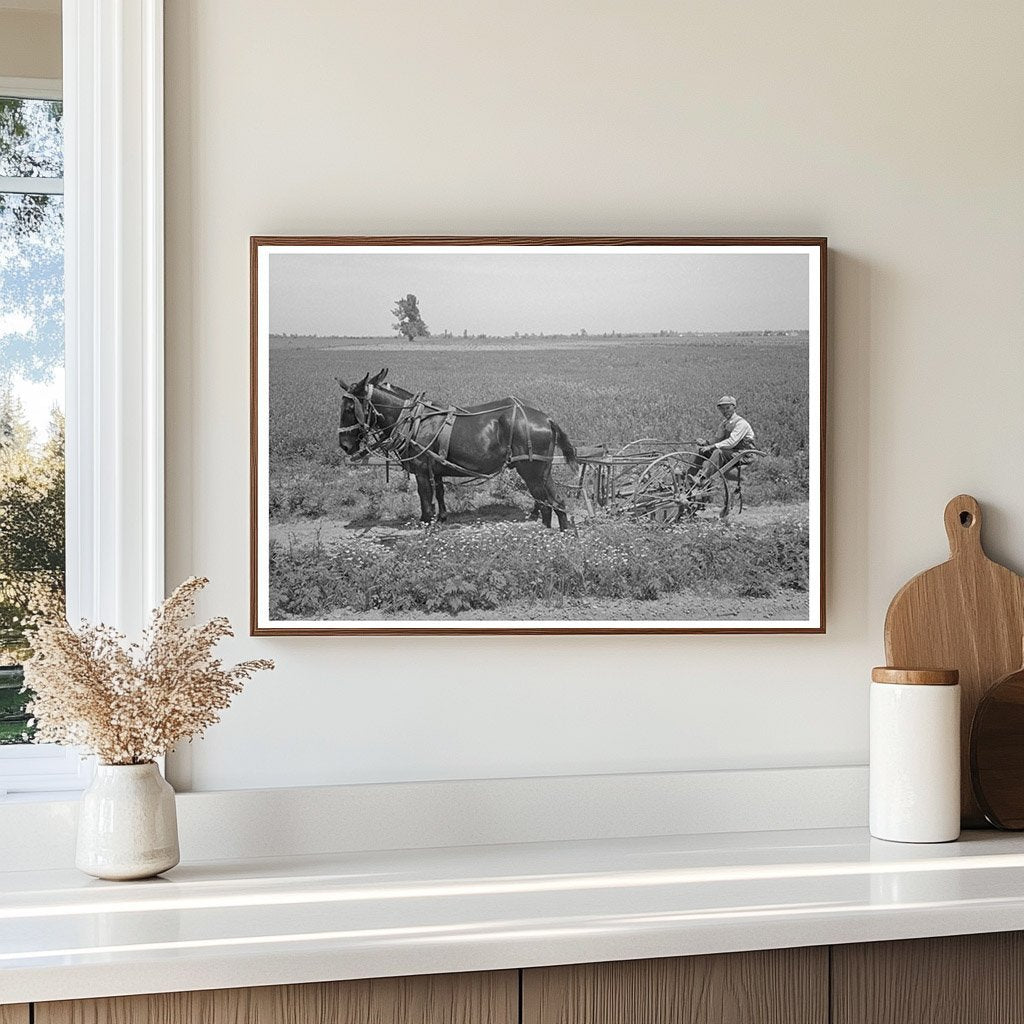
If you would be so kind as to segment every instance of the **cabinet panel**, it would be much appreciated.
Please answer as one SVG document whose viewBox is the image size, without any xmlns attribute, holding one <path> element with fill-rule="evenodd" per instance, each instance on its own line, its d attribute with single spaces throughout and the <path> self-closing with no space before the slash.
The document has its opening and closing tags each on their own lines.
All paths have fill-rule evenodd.
<svg viewBox="0 0 1024 1024">
<path fill-rule="evenodd" d="M 828 950 L 821 947 L 542 968 L 523 971 L 523 1024 L 826 1024 L 828 1017 Z"/>
<path fill-rule="evenodd" d="M 518 1024 L 518 979 L 516 971 L 495 972 L 428 976 L 150 995 L 36 1004 L 35 1024 Z"/>
<path fill-rule="evenodd" d="M 28 1005 L 24 1004 L 12 1005 L 0 1006 L 0 1024 L 29 1024 L 30 1018 Z"/>
<path fill-rule="evenodd" d="M 1024 933 L 996 933 L 990 934 L 834 946 L 832 950 L 832 1003 L 834 1024 L 962 1024 L 1009 1024 L 1024 1020 Z"/>
</svg>

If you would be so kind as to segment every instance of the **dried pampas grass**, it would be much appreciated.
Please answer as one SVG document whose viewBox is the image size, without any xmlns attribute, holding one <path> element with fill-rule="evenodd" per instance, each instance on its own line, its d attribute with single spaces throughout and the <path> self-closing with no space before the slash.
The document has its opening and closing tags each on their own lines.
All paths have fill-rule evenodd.
<svg viewBox="0 0 1024 1024">
<path fill-rule="evenodd" d="M 212 725 L 252 673 L 274 668 L 272 660 L 250 660 L 226 669 L 212 651 L 221 639 L 234 635 L 226 618 L 218 617 L 203 625 L 188 626 L 197 596 L 209 580 L 195 577 L 183 582 L 155 612 L 140 644 L 128 644 L 125 636 L 110 627 L 83 622 L 76 631 L 63 617 L 39 620 L 32 637 L 33 656 L 25 663 L 25 688 L 34 694 L 27 710 L 36 718 L 35 741 L 87 748 L 105 764 L 120 765 L 148 763 L 183 740 L 199 735 Z"/>
</svg>

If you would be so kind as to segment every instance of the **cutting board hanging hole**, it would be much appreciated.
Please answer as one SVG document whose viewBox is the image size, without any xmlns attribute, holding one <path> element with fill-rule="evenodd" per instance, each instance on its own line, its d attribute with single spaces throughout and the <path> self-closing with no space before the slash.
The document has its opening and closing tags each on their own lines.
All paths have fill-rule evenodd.
<svg viewBox="0 0 1024 1024">
<path fill-rule="evenodd" d="M 958 495 L 947 504 L 944 513 L 944 518 L 951 556 L 967 553 L 979 556 L 983 555 L 981 543 L 981 512 L 977 502 L 971 495 Z"/>
</svg>

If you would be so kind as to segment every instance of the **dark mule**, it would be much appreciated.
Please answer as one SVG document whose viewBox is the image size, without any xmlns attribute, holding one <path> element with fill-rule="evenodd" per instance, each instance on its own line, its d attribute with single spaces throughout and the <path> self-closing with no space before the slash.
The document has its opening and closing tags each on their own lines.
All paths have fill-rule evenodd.
<svg viewBox="0 0 1024 1024">
<path fill-rule="evenodd" d="M 443 477 L 486 479 L 511 466 L 518 472 L 536 503 L 545 526 L 550 528 L 553 510 L 563 531 L 568 523 L 564 502 L 557 495 L 552 480 L 552 460 L 557 446 L 570 465 L 575 465 L 575 451 L 566 434 L 551 418 L 511 396 L 468 408 L 437 406 L 403 389 L 385 383 L 386 368 L 370 379 L 369 374 L 351 386 L 338 379 L 342 392 L 338 444 L 349 455 L 356 456 L 379 450 L 405 467 L 416 479 L 421 505 L 421 521 L 428 524 L 433 518 L 435 497 L 440 522 L 446 518 Z"/>
</svg>

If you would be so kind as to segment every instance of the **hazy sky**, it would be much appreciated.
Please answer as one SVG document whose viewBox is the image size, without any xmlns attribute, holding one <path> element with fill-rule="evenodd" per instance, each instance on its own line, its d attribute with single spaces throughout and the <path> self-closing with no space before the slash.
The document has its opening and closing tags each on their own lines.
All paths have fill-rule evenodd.
<svg viewBox="0 0 1024 1024">
<path fill-rule="evenodd" d="M 565 253 L 531 251 L 527 254 L 465 252 L 416 254 L 397 249 L 388 253 L 270 253 L 270 333 L 316 334 L 330 336 L 392 336 L 394 300 L 411 292 L 418 297 L 420 312 L 432 333 L 510 335 L 516 333 L 566 334 L 575 332 L 714 331 L 808 328 L 809 257 L 803 254 L 683 253 Z"/>
</svg>

